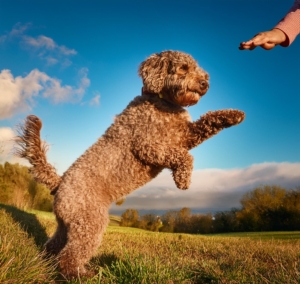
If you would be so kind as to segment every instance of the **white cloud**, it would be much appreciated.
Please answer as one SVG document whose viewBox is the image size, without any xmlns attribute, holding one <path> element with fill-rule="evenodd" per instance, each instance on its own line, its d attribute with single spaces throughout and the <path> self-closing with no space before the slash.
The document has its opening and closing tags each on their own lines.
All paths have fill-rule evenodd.
<svg viewBox="0 0 300 284">
<path fill-rule="evenodd" d="M 72 63 L 72 61 L 67 58 L 65 58 L 61 61 L 61 65 L 64 69 L 65 68 L 69 67 Z"/>
<path fill-rule="evenodd" d="M 70 61 L 69 56 L 76 55 L 78 51 L 69 48 L 64 45 L 60 45 L 56 43 L 53 39 L 44 35 L 40 35 L 36 37 L 33 37 L 25 34 L 25 31 L 30 27 L 30 23 L 23 25 L 21 23 L 17 23 L 12 29 L 12 30 L 5 35 L 0 35 L 0 44 L 10 40 L 16 39 L 20 40 L 21 44 L 27 47 L 30 51 L 34 51 L 38 57 L 47 62 L 48 65 L 53 65 L 59 63 L 64 67 L 68 67 L 72 64 L 71 59 Z"/>
<path fill-rule="evenodd" d="M 56 46 L 56 45 L 53 39 L 50 38 L 45 36 L 40 36 L 36 38 L 35 38 L 28 36 L 24 36 L 23 39 L 25 44 L 30 45 L 37 48 L 43 48 L 43 47 L 47 49 L 53 50 Z"/>
<path fill-rule="evenodd" d="M 58 63 L 59 62 L 58 59 L 55 58 L 50 56 L 46 56 L 45 59 L 47 63 L 47 65 L 54 65 Z"/>
<path fill-rule="evenodd" d="M 13 142 L 12 138 L 13 139 L 15 135 L 13 130 L 11 128 L 7 127 L 0 127 L 0 163 L 8 162 L 13 163 L 17 163 L 29 166 L 29 163 L 24 159 L 18 158 L 12 154 Z"/>
<path fill-rule="evenodd" d="M 23 36 L 23 41 L 26 45 L 31 46 L 38 49 L 46 51 L 46 50 L 51 51 L 56 51 L 58 54 L 63 55 L 73 55 L 77 54 L 77 51 L 73 49 L 70 49 L 63 45 L 59 46 L 54 40 L 48 37 L 41 35 L 35 38 L 28 36 Z"/>
<path fill-rule="evenodd" d="M 6 33 L 5 35 L 1 35 L 0 38 L 0 43 L 3 43 L 15 39 L 13 38 L 23 37 L 23 33 L 32 25 L 30 23 L 24 24 L 18 23 L 14 25 L 11 31 Z"/>
<path fill-rule="evenodd" d="M 24 35 L 22 38 L 22 42 L 28 47 L 32 49 L 36 52 L 38 57 L 46 61 L 48 65 L 54 65 L 61 61 L 62 67 L 68 67 L 73 63 L 68 58 L 69 56 L 77 54 L 77 51 L 73 49 L 70 49 L 63 45 L 59 45 L 52 39 L 43 35 L 41 35 L 35 38 L 33 37 Z"/>
<path fill-rule="evenodd" d="M 17 36 L 21 36 L 31 25 L 31 23 L 21 24 L 20 22 L 16 24 L 15 24 L 12 29 L 8 34 L 8 38 L 16 37 Z"/>
<path fill-rule="evenodd" d="M 92 106 L 96 106 L 100 104 L 100 94 L 98 93 L 90 100 L 89 105 Z"/>
<path fill-rule="evenodd" d="M 264 163 L 252 165 L 246 168 L 228 169 L 213 169 L 197 170 L 193 172 L 192 183 L 189 189 L 185 191 L 177 189 L 172 178 L 170 171 L 164 171 L 156 178 L 142 188 L 130 194 L 127 198 L 125 202 L 121 207 L 113 205 L 112 210 L 124 211 L 128 208 L 133 208 L 139 210 L 167 210 L 188 207 L 205 211 L 217 211 L 228 210 L 234 207 L 239 207 L 241 198 L 245 193 L 261 185 L 278 185 L 288 189 L 300 186 L 300 163 L 277 163 Z"/>
<path fill-rule="evenodd" d="M 77 51 L 73 49 L 69 49 L 63 45 L 61 46 L 57 46 L 61 53 L 65 55 L 73 55 L 77 54 Z"/>
<path fill-rule="evenodd" d="M 32 70 L 27 76 L 23 77 L 19 76 L 15 77 L 11 74 L 10 70 L 2 70 L 0 74 L 0 119 L 3 119 L 11 117 L 17 114 L 31 110 L 35 103 L 35 97 L 42 96 L 49 99 L 55 103 L 71 102 L 76 103 L 81 100 L 85 92 L 86 88 L 90 85 L 90 81 L 87 76 L 88 68 L 82 68 L 79 72 L 79 82 L 78 87 L 75 87 L 67 85 L 62 85 L 60 79 L 52 78 L 45 73 L 40 71 L 37 69 Z"/>
<path fill-rule="evenodd" d="M 71 86 L 65 85 L 67 86 L 61 86 L 61 81 L 57 79 L 54 79 L 49 77 L 46 81 L 45 83 L 47 86 L 44 91 L 43 96 L 47 98 L 50 98 L 54 103 L 69 102 L 77 103 L 81 100 L 85 92 L 86 88 L 90 85 L 90 81 L 87 77 L 88 69 L 86 68 L 82 68 L 79 72 L 80 79 L 78 88 L 75 88 Z"/>
</svg>

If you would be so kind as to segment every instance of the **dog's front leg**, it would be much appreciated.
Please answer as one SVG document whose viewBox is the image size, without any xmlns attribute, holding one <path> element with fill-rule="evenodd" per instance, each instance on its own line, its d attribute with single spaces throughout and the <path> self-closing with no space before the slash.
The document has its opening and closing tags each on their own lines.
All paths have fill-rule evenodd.
<svg viewBox="0 0 300 284">
<path fill-rule="evenodd" d="M 211 111 L 202 116 L 198 121 L 192 122 L 188 124 L 188 132 L 186 141 L 186 145 L 185 145 L 187 149 L 191 149 L 195 147 L 219 132 L 224 129 L 238 124 L 242 122 L 245 117 L 245 113 L 241 111 L 237 110 L 219 110 L 217 111 Z"/>
<path fill-rule="evenodd" d="M 148 144 L 144 142 L 135 144 L 133 151 L 134 155 L 140 160 L 149 165 L 159 166 L 164 168 L 168 168 L 172 170 L 172 174 L 176 185 L 179 189 L 188 189 L 191 181 L 191 176 L 193 168 L 193 157 L 189 154 L 187 150 L 183 148 L 177 148 L 164 145 L 158 143 Z"/>
</svg>

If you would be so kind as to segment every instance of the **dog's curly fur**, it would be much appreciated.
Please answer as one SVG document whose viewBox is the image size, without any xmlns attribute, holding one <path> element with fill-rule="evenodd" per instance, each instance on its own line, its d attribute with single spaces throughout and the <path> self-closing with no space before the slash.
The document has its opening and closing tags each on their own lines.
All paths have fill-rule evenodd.
<svg viewBox="0 0 300 284">
<path fill-rule="evenodd" d="M 54 195 L 54 212 L 57 218 L 58 226 L 55 234 L 45 245 L 46 251 L 50 254 L 57 255 L 62 273 L 69 277 L 75 277 L 79 275 L 90 275 L 85 266 L 99 245 L 108 222 L 108 211 L 111 203 L 127 195 L 134 190 L 144 185 L 155 177 L 165 168 L 171 169 L 176 186 L 180 189 L 187 189 L 190 184 L 193 165 L 193 158 L 188 151 L 219 132 L 223 129 L 241 123 L 245 117 L 244 112 L 237 110 L 221 110 L 209 112 L 202 116 L 199 120 L 192 122 L 189 113 L 184 107 L 196 104 L 208 89 L 209 75 L 198 66 L 196 62 L 190 55 L 176 51 L 166 51 L 159 53 L 153 54 L 140 65 L 139 74 L 143 80 L 142 95 L 135 97 L 107 130 L 104 135 L 81 156 L 74 163 L 61 177 L 56 174 L 55 170 L 46 160 L 46 144 L 40 140 L 40 131 L 42 124 L 39 118 L 32 115 L 28 116 L 16 139 L 19 146 L 18 155 L 28 159 L 33 166 L 31 171 L 37 180 L 47 185 Z"/>
</svg>

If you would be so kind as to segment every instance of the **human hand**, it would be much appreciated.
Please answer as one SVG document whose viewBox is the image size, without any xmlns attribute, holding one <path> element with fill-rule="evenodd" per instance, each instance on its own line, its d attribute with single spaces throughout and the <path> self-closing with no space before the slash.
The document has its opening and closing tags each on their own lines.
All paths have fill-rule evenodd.
<svg viewBox="0 0 300 284">
<path fill-rule="evenodd" d="M 270 31 L 262 32 L 256 35 L 250 40 L 249 41 L 240 43 L 239 49 L 242 50 L 252 50 L 259 46 L 267 50 L 269 50 L 275 47 L 275 46 L 284 42 L 287 40 L 286 34 L 282 31 L 279 29 L 274 28 L 276 29 L 274 29 Z"/>
</svg>

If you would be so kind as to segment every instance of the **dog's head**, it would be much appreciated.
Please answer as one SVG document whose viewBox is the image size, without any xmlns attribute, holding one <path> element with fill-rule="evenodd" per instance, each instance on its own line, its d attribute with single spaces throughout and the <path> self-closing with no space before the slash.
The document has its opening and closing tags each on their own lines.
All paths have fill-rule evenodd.
<svg viewBox="0 0 300 284">
<path fill-rule="evenodd" d="M 143 80 L 143 92 L 148 93 L 159 94 L 164 99 L 181 106 L 190 106 L 196 104 L 199 100 L 207 91 L 209 87 L 209 75 L 204 70 L 200 68 L 195 60 L 189 55 L 185 53 L 176 51 L 166 51 L 154 54 L 149 57 L 143 62 L 140 64 L 139 73 Z"/>
</svg>

